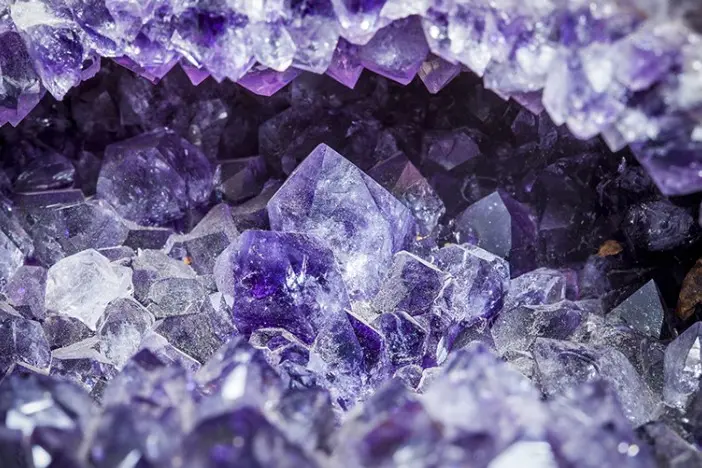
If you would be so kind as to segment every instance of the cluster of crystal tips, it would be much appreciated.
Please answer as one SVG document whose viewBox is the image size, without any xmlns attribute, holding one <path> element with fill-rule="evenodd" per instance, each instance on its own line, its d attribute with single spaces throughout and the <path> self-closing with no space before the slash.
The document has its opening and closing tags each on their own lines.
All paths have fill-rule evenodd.
<svg viewBox="0 0 702 468">
<path fill-rule="evenodd" d="M 695 145 L 702 137 L 698 119 L 701 100 L 699 32 L 694 0 L 667 2 L 599 0 L 588 2 L 462 0 L 455 2 L 428 0 L 378 0 L 359 2 L 344 0 L 282 3 L 158 0 L 145 3 L 118 0 L 59 2 L 22 0 L 0 3 L 0 77 L 2 81 L 0 122 L 18 123 L 36 104 L 46 89 L 57 99 L 98 70 L 100 57 L 108 57 L 156 82 L 179 62 L 195 84 L 210 76 L 217 80 L 230 79 L 259 94 L 271 95 L 303 71 L 327 74 L 352 88 L 365 68 L 406 85 L 418 74 L 432 93 L 438 91 L 465 68 L 483 77 L 485 86 L 505 98 L 511 97 L 537 113 L 545 108 L 556 124 L 566 124 L 576 137 L 586 139 L 602 133 L 611 148 L 662 138 L 669 142 L 672 133 Z M 693 150 L 676 146 L 678 152 Z"/>
<path fill-rule="evenodd" d="M 190 231 L 163 227 L 184 214 L 206 206 L 213 189 L 213 171 L 187 165 L 205 156 L 174 133 L 155 130 L 108 147 L 97 183 L 98 199 L 85 200 L 80 190 L 56 190 L 23 195 L 46 196 L 2 216 L 0 227 L 19 258 L 0 265 L 10 281 L 0 283 L 0 461 L 14 456 L 29 466 L 130 466 L 199 467 L 248 466 L 357 467 L 400 466 L 477 466 L 511 468 L 528 459 L 542 467 L 651 467 L 683 457 L 698 467 L 702 456 L 667 424 L 669 417 L 700 431 L 701 323 L 693 325 L 666 346 L 661 340 L 667 313 L 655 281 L 646 282 L 605 314 L 602 293 L 586 293 L 588 272 L 535 266 L 535 230 L 528 206 L 497 190 L 458 213 L 453 228 L 459 242 L 432 245 L 438 226 L 426 226 L 427 218 L 328 145 L 319 144 L 261 204 L 266 222 L 253 228 L 242 225 L 237 204 L 214 204 Z M 155 176 L 172 190 L 148 190 Z M 436 149 L 432 157 L 450 167 L 452 159 Z M 592 257 L 598 263 L 618 254 L 603 251 Z M 65 204 L 55 199 L 67 191 L 77 197 Z M 31 254 L 20 240 L 29 236 L 36 249 Z M 656 240 L 655 229 L 647 229 L 647 241 Z M 434 207 L 441 217 L 444 205 Z"/>
</svg>

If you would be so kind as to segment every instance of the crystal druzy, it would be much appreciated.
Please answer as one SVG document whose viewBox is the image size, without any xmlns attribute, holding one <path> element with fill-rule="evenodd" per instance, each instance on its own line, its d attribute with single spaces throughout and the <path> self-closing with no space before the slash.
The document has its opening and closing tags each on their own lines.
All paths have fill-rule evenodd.
<svg viewBox="0 0 702 468">
<path fill-rule="evenodd" d="M 358 467 L 605 468 L 702 467 L 702 230 L 700 226 L 700 17 L 694 1 L 374 1 L 256 2 L 0 1 L 0 124 L 0 179 L 0 466 L 42 468 Z"/>
<path fill-rule="evenodd" d="M 433 0 L 323 0 L 311 2 L 244 2 L 156 0 L 140 6 L 129 0 L 86 1 L 11 0 L 0 3 L 0 124 L 18 125 L 47 93 L 60 100 L 81 82 L 94 76 L 101 67 L 101 58 L 108 58 L 156 83 L 179 64 L 194 85 L 211 76 L 217 81 L 230 80 L 259 95 L 271 96 L 305 71 L 329 76 L 352 89 L 364 68 L 406 85 L 416 76 L 435 94 L 466 69 L 482 78 L 486 86 L 505 99 L 510 97 L 535 112 L 546 111 L 556 124 L 564 124 L 581 140 L 601 134 L 613 151 L 633 143 L 636 155 L 663 193 L 676 196 L 702 190 L 700 149 L 701 121 L 699 115 L 701 82 L 699 72 L 702 20 L 697 0 L 633 0 L 559 1 L 467 0 L 448 2 Z M 133 160 L 137 150 L 133 147 L 118 150 L 138 170 L 159 170 L 159 177 L 175 184 L 154 203 L 168 203 L 168 196 L 178 195 L 193 180 L 175 181 L 166 169 Z M 189 186 L 189 197 L 179 199 L 180 205 L 198 200 Z M 180 208 L 174 201 L 164 217 Z M 103 184 L 109 181 L 111 169 L 107 167 Z M 104 190 L 119 190 L 108 183 Z"/>
</svg>

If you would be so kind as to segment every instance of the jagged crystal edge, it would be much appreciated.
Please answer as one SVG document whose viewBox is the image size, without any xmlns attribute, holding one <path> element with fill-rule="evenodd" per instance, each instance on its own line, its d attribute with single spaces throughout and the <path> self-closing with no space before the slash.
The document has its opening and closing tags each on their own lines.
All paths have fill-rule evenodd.
<svg viewBox="0 0 702 468">
<path fill-rule="evenodd" d="M 669 2 L 596 0 L 592 1 L 535 0 L 460 0 L 447 2 L 435 0 L 374 0 L 370 1 L 324 0 L 309 2 L 257 2 L 209 0 L 151 0 L 143 3 L 129 0 L 0 0 L 0 123 L 18 124 L 39 101 L 46 90 L 59 100 L 73 87 L 97 72 L 100 57 L 108 57 L 156 82 L 179 62 L 196 85 L 210 75 L 218 81 L 230 79 L 259 94 L 270 95 L 296 77 L 300 70 L 327 74 L 352 88 L 364 68 L 406 84 L 418 74 L 432 93 L 439 90 L 464 68 L 482 76 L 486 86 L 504 98 L 513 98 L 537 113 L 545 109 L 556 124 L 564 124 L 581 140 L 601 134 L 613 150 L 632 143 L 683 136 L 689 141 L 702 140 L 702 51 L 694 1 Z"/>
</svg>

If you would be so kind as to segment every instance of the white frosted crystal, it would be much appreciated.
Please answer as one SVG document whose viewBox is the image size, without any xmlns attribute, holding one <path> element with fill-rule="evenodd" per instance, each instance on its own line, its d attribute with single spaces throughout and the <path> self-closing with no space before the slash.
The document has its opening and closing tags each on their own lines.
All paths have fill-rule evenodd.
<svg viewBox="0 0 702 468">
<path fill-rule="evenodd" d="M 488 465 L 488 468 L 555 468 L 558 466 L 551 448 L 548 442 L 540 441 L 520 441 L 515 443 L 505 450 Z"/>
<path fill-rule="evenodd" d="M 117 298 L 130 296 L 133 290 L 132 279 L 132 272 L 129 268 L 113 263 L 93 249 L 89 249 L 61 260 L 52 266 L 48 271 L 45 304 L 47 309 L 51 314 L 70 316 L 78 319 L 94 330 L 108 303 Z"/>
</svg>

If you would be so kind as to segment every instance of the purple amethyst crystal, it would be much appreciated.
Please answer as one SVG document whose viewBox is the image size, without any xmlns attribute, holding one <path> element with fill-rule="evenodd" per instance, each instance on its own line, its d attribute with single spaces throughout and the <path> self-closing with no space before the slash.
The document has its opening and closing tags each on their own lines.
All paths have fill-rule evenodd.
<svg viewBox="0 0 702 468">
<path fill-rule="evenodd" d="M 306 344 L 311 345 L 317 368 L 331 375 L 347 396 L 354 393 L 358 372 L 363 360 L 363 353 L 345 312 L 350 306 L 343 281 L 337 269 L 333 254 L 315 237 L 291 233 L 259 231 L 246 231 L 240 237 L 237 250 L 231 260 L 234 300 L 232 310 L 235 325 L 241 333 L 247 335 L 261 328 L 278 327 L 285 329 Z"/>
<path fill-rule="evenodd" d="M 416 75 L 428 53 L 428 47 L 419 22 L 416 17 L 410 17 L 399 21 L 395 22 L 377 32 L 369 42 L 360 49 L 359 56 L 361 64 L 368 69 L 402 84 L 408 84 Z"/>
<path fill-rule="evenodd" d="M 0 382 L 0 420 L 5 431 L 16 431 L 16 436 L 24 440 L 26 453 L 18 453 L 12 458 L 2 458 L 12 466 L 25 457 L 35 461 L 25 466 L 34 466 L 37 461 L 55 464 L 59 466 L 81 466 L 78 452 L 83 439 L 89 432 L 89 423 L 96 411 L 94 402 L 84 391 L 72 383 L 33 373 L 25 374 L 15 372 Z M 2 450 L 3 457 L 8 455 Z"/>
<path fill-rule="evenodd" d="M 101 170 L 97 186 L 97 195 L 111 204 L 123 217 L 141 224 L 156 225 L 177 219 L 185 215 L 186 211 L 207 201 L 213 188 L 213 171 L 208 160 L 198 149 L 179 136 L 167 130 L 159 130 L 109 146 L 105 152 L 105 160 Z"/>
<path fill-rule="evenodd" d="M 272 229 L 279 231 L 304 232 L 317 236 L 332 249 L 352 298 L 368 298 L 376 292 L 392 255 L 404 246 L 413 225 L 411 214 L 400 202 L 346 159 L 327 146 L 321 145 L 314 150 L 296 170 L 268 203 L 268 212 Z"/>
<path fill-rule="evenodd" d="M 248 334 L 260 328 L 274 326 L 284 328 L 307 344 L 313 343 L 320 329 L 324 328 L 327 322 L 346 321 L 344 310 L 350 308 L 343 283 L 336 267 L 332 253 L 315 238 L 300 234 L 257 231 L 245 231 L 240 238 L 238 248 L 232 259 L 234 283 L 232 294 L 234 298 L 233 313 L 234 321 L 241 333 Z"/>
<path fill-rule="evenodd" d="M 45 89 L 42 85 L 40 78 L 35 71 L 23 40 L 17 32 L 5 29 L 3 24 L 3 31 L 0 36 L 3 52 L 0 56 L 0 69 L 2 69 L 2 104 L 0 104 L 0 125 L 8 122 L 13 125 L 17 125 L 39 102 L 45 93 Z"/>
<path fill-rule="evenodd" d="M 465 244 L 463 245 L 449 245 L 438 250 L 433 256 L 433 263 L 441 270 L 453 276 L 453 289 L 452 314 L 456 320 L 469 322 L 492 318 L 502 308 L 504 299 L 509 287 L 509 266 L 506 261 L 480 248 Z"/>
<path fill-rule="evenodd" d="M 602 381 L 597 381 L 577 387 L 554 400 L 550 405 L 553 418 L 549 430 L 549 439 L 559 460 L 574 466 L 604 466 L 613 468 L 622 466 L 636 468 L 651 468 L 656 465 L 648 448 L 636 435 L 626 416 L 626 411 L 611 386 Z"/>
<path fill-rule="evenodd" d="M 302 448 L 288 440 L 284 433 L 269 421 L 259 409 L 244 405 L 224 414 L 207 419 L 198 424 L 184 441 L 179 458 L 188 466 L 197 466 L 217 468 L 239 464 L 243 466 L 258 467 L 268 466 L 313 468 L 319 465 L 306 454 Z"/>
<path fill-rule="evenodd" d="M 46 311 L 44 301 L 45 290 L 46 286 L 47 272 L 45 268 L 37 266 L 22 266 L 17 271 L 10 279 L 4 290 L 8 300 L 11 305 L 26 318 L 36 320 L 40 320 L 44 319 Z"/>
<path fill-rule="evenodd" d="M 4 374 L 16 363 L 22 364 L 38 371 L 45 371 L 50 365 L 51 356 L 48 343 L 40 324 L 22 317 L 15 311 L 0 304 L 4 308 L 0 312 L 0 350 L 0 373 Z"/>
</svg>

